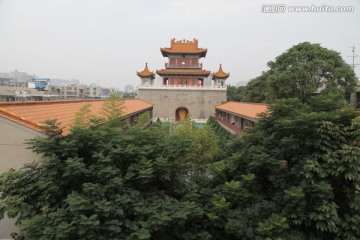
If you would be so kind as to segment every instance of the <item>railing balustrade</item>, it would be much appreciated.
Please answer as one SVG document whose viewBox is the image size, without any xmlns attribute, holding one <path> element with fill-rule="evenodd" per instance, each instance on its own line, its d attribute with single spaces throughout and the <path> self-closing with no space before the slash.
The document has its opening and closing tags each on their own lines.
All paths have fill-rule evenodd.
<svg viewBox="0 0 360 240">
<path fill-rule="evenodd" d="M 165 63 L 165 67 L 168 68 L 168 67 L 171 68 L 201 68 L 203 67 L 202 63 L 189 65 L 185 64 L 186 65 L 180 65 Z"/>
<path fill-rule="evenodd" d="M 243 130 L 228 122 L 224 120 L 222 120 L 220 116 L 216 116 L 215 119 L 220 123 L 231 130 L 236 133 L 242 133 L 243 131 Z"/>
<path fill-rule="evenodd" d="M 187 85 L 147 85 L 145 84 L 138 87 L 143 88 L 184 88 L 191 89 L 189 88 L 206 89 L 222 89 L 226 90 L 227 88 L 227 86 L 205 86 Z"/>
</svg>

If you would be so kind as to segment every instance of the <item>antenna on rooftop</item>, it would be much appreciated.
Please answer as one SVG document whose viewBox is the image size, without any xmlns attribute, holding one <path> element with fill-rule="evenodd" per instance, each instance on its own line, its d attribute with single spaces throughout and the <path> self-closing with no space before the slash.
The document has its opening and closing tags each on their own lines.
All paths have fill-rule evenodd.
<svg viewBox="0 0 360 240">
<path fill-rule="evenodd" d="M 352 56 L 348 56 L 346 57 L 351 57 L 352 59 L 352 63 L 351 65 L 353 69 L 353 71 L 355 71 L 355 67 L 360 64 L 355 64 L 355 58 L 359 56 L 357 55 L 355 55 L 355 46 L 351 46 L 353 47 L 348 47 L 352 49 Z"/>
</svg>

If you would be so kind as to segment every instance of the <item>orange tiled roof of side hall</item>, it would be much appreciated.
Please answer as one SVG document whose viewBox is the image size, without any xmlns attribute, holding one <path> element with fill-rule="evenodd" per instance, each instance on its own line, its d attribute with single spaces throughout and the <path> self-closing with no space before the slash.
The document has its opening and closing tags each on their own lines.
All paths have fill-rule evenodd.
<svg viewBox="0 0 360 240">
<path fill-rule="evenodd" d="M 240 115 L 254 119 L 260 118 L 257 115 L 260 113 L 269 111 L 268 110 L 268 105 L 266 104 L 258 103 L 242 102 L 238 102 L 230 101 L 215 106 L 217 110 L 218 109 L 222 110 L 239 115 Z"/>
<path fill-rule="evenodd" d="M 61 123 L 61 127 L 64 127 L 63 131 L 63 135 L 67 135 L 71 126 L 73 125 L 75 118 L 75 114 L 86 104 L 91 104 L 90 109 L 95 115 L 100 116 L 101 109 L 105 100 L 64 100 L 62 101 L 34 102 L 0 102 L 0 117 L 3 117 L 20 124 L 31 128 L 37 131 L 41 131 L 41 127 L 45 120 L 53 119 L 57 119 L 58 123 Z M 123 107 L 124 116 L 147 109 L 153 106 L 154 104 L 138 99 L 124 99 L 124 109 Z"/>
<path fill-rule="evenodd" d="M 147 63 L 146 64 L 144 70 L 140 72 L 137 72 L 137 75 L 140 77 L 148 77 L 155 78 L 155 73 L 150 71 L 148 68 Z"/>
<path fill-rule="evenodd" d="M 184 40 L 186 39 L 182 40 L 176 41 L 174 37 L 172 40 L 171 38 L 171 44 L 170 48 L 160 48 L 161 51 L 163 56 L 166 57 L 168 53 L 182 53 L 197 54 L 201 54 L 202 58 L 206 56 L 207 49 L 202 48 L 198 48 L 198 40 L 196 39 L 192 40 L 194 41 Z"/>
<path fill-rule="evenodd" d="M 201 69 L 162 69 L 160 70 L 156 70 L 156 73 L 161 76 L 164 75 L 195 75 L 208 76 L 210 75 L 210 71 L 208 71 Z"/>
<path fill-rule="evenodd" d="M 215 77 L 220 78 L 227 78 L 231 75 L 229 73 L 225 73 L 222 68 L 222 64 L 221 63 L 218 71 L 219 72 L 213 73 L 213 80 Z"/>
</svg>

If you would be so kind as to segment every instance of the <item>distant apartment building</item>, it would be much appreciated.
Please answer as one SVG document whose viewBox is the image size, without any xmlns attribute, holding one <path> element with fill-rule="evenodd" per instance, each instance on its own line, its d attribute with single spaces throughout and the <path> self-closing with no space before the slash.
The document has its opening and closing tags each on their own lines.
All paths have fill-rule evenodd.
<svg viewBox="0 0 360 240">
<path fill-rule="evenodd" d="M 56 85 L 54 86 L 64 84 L 75 85 L 79 85 L 80 83 L 81 82 L 77 79 L 69 79 L 71 80 L 63 79 L 55 78 L 51 78 L 50 83 L 52 85 Z"/>
<path fill-rule="evenodd" d="M 29 80 L 31 80 L 32 77 L 37 77 L 36 75 L 32 75 L 25 72 L 20 72 L 17 70 L 13 70 L 15 71 L 8 72 L 4 72 L 0 73 L 0 85 L 19 86 L 26 85 Z"/>
<path fill-rule="evenodd" d="M 13 70 L 15 71 L 10 72 L 10 78 L 11 78 L 17 83 L 26 83 L 30 80 L 33 75 L 31 75 L 25 72 L 20 72 L 17 70 Z"/>
<path fill-rule="evenodd" d="M 0 78 L 10 78 L 10 73 L 4 72 L 0 72 Z"/>
<path fill-rule="evenodd" d="M 124 90 L 125 93 L 133 93 L 134 92 L 134 88 L 133 85 L 125 85 Z"/>
<path fill-rule="evenodd" d="M 60 84 L 62 85 L 55 86 L 49 85 L 50 91 L 54 92 L 59 95 L 59 98 L 62 99 L 77 99 L 82 97 L 79 97 L 79 92 L 80 90 L 78 85 L 74 85 Z M 84 95 L 84 89 L 82 89 L 82 95 Z"/>
<path fill-rule="evenodd" d="M 16 102 L 39 101 L 46 101 L 58 99 L 58 97 L 55 93 L 48 91 L 47 85 L 50 79 L 48 78 L 40 78 L 35 75 L 31 75 L 27 73 L 23 72 L 19 72 L 17 69 L 13 71 L 8 73 L 4 72 L 0 73 L 0 102 Z"/>
<path fill-rule="evenodd" d="M 52 85 L 49 87 L 50 91 L 54 92 L 58 95 L 60 99 L 83 99 L 94 98 L 92 99 L 99 98 L 105 98 L 111 94 L 114 93 L 119 93 L 119 90 L 115 88 L 103 88 L 97 85 L 88 85 L 82 84 L 78 85 L 72 84 L 60 84 L 62 85 L 58 85 L 54 86 Z"/>
<path fill-rule="evenodd" d="M 0 86 L 0 102 L 17 102 L 38 101 L 46 101 L 55 100 L 59 98 L 59 96 L 55 93 L 48 91 L 40 91 L 36 89 L 33 89 L 22 86 L 23 87 L 7 86 Z"/>
<path fill-rule="evenodd" d="M 1 73 L 0 71 L 0 86 L 7 85 L 9 85 L 12 79 L 10 78 L 10 74 L 8 73 Z"/>
<path fill-rule="evenodd" d="M 0 102 L 9 102 L 40 101 L 45 101 L 59 99 L 73 100 L 78 99 L 95 99 L 106 98 L 113 93 L 117 93 L 122 97 L 122 93 L 116 88 L 105 88 L 93 83 L 89 85 L 83 84 L 82 85 L 78 79 L 70 79 L 70 80 L 54 78 L 40 78 L 35 75 L 31 75 L 25 72 L 20 72 L 17 70 L 10 72 L 4 72 L 0 73 Z"/>
<path fill-rule="evenodd" d="M 5 86 L 3 85 L 8 86 L 9 86 L 10 83 L 12 79 L 8 77 L 6 77 L 2 75 L 0 75 L 0 86 Z"/>
<path fill-rule="evenodd" d="M 123 96 L 123 92 L 119 92 L 121 91 L 117 88 L 102 88 L 102 91 L 101 98 L 103 98 L 115 93 L 117 94 L 121 97 Z"/>
<path fill-rule="evenodd" d="M 100 98 L 100 96 L 102 93 L 102 88 L 99 86 L 94 84 L 90 84 L 92 85 L 86 87 L 86 96 L 89 98 Z"/>
</svg>

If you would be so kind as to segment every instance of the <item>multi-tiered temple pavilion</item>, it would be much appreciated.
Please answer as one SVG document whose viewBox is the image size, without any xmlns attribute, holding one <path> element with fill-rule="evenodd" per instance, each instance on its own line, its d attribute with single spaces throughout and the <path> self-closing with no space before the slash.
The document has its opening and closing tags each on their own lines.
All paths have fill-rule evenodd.
<svg viewBox="0 0 360 240">
<path fill-rule="evenodd" d="M 221 65 L 218 72 L 212 74 L 212 85 L 205 85 L 205 79 L 209 77 L 211 72 L 204 69 L 199 59 L 206 57 L 207 49 L 198 47 L 198 39 L 192 41 L 184 40 L 177 41 L 172 38 L 170 48 L 160 48 L 161 54 L 169 59 L 164 69 L 156 70 L 156 73 L 163 78 L 161 84 L 155 84 L 155 73 L 150 71 L 146 63 L 145 70 L 136 73 L 141 79 L 141 84 L 139 87 L 139 98 L 146 100 L 155 104 L 154 109 L 154 117 L 165 120 L 176 121 L 183 120 L 187 115 L 197 122 L 205 121 L 209 116 L 213 116 L 215 112 L 215 105 L 220 103 L 226 101 L 226 86 L 225 81 L 230 75 L 224 72 Z"/>
</svg>

